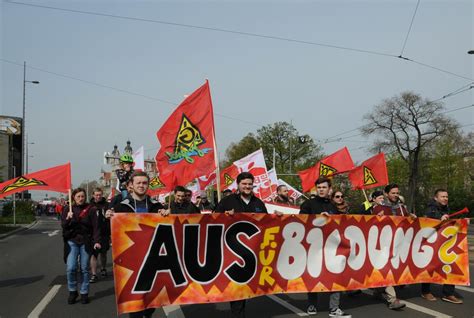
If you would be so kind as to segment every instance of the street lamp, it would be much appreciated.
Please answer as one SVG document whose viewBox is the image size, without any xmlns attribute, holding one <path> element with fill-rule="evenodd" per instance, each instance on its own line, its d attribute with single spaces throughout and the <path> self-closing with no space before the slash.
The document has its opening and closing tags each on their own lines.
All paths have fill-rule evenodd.
<svg viewBox="0 0 474 318">
<path fill-rule="evenodd" d="M 466 53 L 470 54 L 474 54 L 474 50 L 470 50 Z"/>
<path fill-rule="evenodd" d="M 29 156 L 28 153 L 28 145 L 33 145 L 36 143 L 32 142 L 28 142 L 28 138 L 27 137 L 29 136 L 26 136 L 26 146 L 25 153 L 26 159 L 25 170 L 27 175 L 29 172 L 28 166 L 29 164 L 29 159 L 27 158 L 32 158 L 35 156 Z"/>
<path fill-rule="evenodd" d="M 27 147 L 26 136 L 25 103 L 25 99 L 26 83 L 38 84 L 41 82 L 37 81 L 27 81 L 26 78 L 26 62 L 24 62 L 24 68 L 23 89 L 23 99 L 22 120 L 22 175 L 24 175 L 26 170 L 26 163 L 28 159 L 27 159 L 26 155 Z M 24 192 L 22 192 L 22 199 L 24 199 Z"/>
</svg>

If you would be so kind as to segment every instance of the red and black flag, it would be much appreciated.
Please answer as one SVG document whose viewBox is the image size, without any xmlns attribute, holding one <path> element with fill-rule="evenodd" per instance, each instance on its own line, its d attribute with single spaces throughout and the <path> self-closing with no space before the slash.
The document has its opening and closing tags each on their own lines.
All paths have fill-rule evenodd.
<svg viewBox="0 0 474 318">
<path fill-rule="evenodd" d="M 68 192 L 71 188 L 71 174 L 70 163 L 35 172 L 0 183 L 0 198 L 11 195 L 15 193 L 27 190 L 43 190 L 61 192 Z"/>
<path fill-rule="evenodd" d="M 156 156 L 157 168 L 162 176 L 173 174 L 173 183 L 183 185 L 198 177 L 209 174 L 216 169 L 215 160 L 215 143 L 213 109 L 208 81 L 185 99 L 170 116 L 159 130 L 157 134 L 161 147 Z"/>
<path fill-rule="evenodd" d="M 350 181 L 354 189 L 368 189 L 372 188 L 386 185 L 389 183 L 387 170 L 385 157 L 384 153 L 380 153 L 363 162 L 361 165 L 350 171 L 349 176 Z"/>
<path fill-rule="evenodd" d="M 298 176 L 299 175 L 302 182 L 302 186 L 303 192 L 307 192 L 311 190 L 314 186 L 315 181 L 321 176 L 329 176 L 338 174 L 352 170 L 354 168 L 354 164 L 347 147 L 345 147 L 322 159 L 314 166 L 305 170 L 298 172 Z"/>
</svg>

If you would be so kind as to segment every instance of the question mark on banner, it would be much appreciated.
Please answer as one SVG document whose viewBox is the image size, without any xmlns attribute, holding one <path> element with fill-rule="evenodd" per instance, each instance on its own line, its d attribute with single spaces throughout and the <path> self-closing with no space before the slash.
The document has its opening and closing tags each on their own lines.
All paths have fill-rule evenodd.
<svg viewBox="0 0 474 318">
<path fill-rule="evenodd" d="M 453 248 L 457 240 L 458 227 L 454 226 L 448 226 L 440 233 L 445 237 L 449 239 L 444 243 L 442 245 L 439 250 L 439 256 L 442 262 L 447 264 L 442 267 L 443 272 L 447 274 L 451 273 L 452 267 L 449 265 L 455 262 L 458 256 L 455 252 L 447 252 Z"/>
</svg>

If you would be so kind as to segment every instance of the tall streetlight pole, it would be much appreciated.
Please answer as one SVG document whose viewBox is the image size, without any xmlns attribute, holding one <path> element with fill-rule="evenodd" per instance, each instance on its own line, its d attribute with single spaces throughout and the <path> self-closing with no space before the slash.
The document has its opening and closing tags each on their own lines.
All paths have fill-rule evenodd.
<svg viewBox="0 0 474 318">
<path fill-rule="evenodd" d="M 41 82 L 37 81 L 27 81 L 26 78 L 26 60 L 24 63 L 24 69 L 23 90 L 23 98 L 22 119 L 22 168 L 22 172 L 21 170 L 22 175 L 27 174 L 26 167 L 26 163 L 28 159 L 26 156 L 27 150 L 26 131 L 26 122 L 25 111 L 26 87 L 26 83 L 38 84 Z M 24 198 L 24 192 L 22 192 L 22 198 Z"/>
</svg>

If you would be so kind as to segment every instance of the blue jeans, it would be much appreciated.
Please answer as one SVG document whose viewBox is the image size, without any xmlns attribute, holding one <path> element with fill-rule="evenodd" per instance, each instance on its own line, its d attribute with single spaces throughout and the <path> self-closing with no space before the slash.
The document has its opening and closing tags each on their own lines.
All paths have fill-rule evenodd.
<svg viewBox="0 0 474 318">
<path fill-rule="evenodd" d="M 68 290 L 71 292 L 77 291 L 77 280 L 76 276 L 78 260 L 78 255 L 80 259 L 80 264 L 82 275 L 82 282 L 80 290 L 80 294 L 88 294 L 89 290 L 89 267 L 90 255 L 86 251 L 84 243 L 80 245 L 68 240 L 67 242 L 70 248 L 70 251 L 67 258 L 67 276 Z"/>
</svg>

